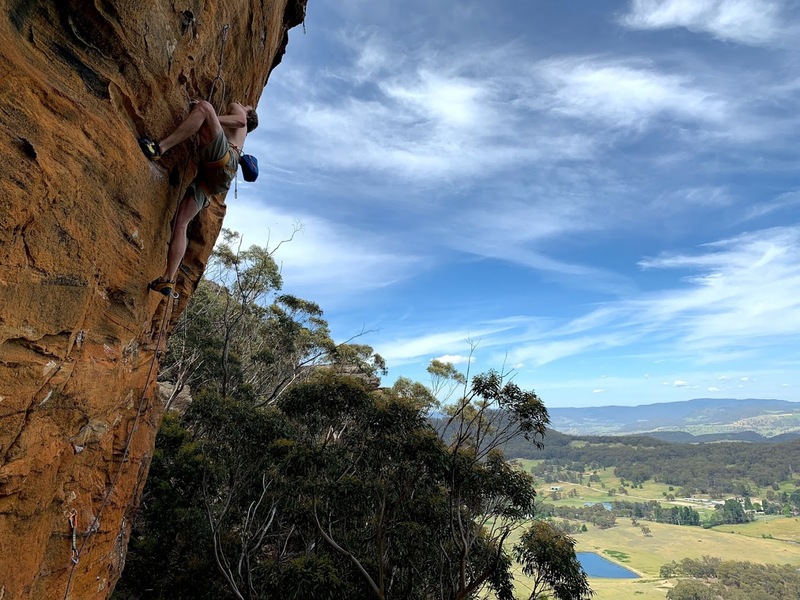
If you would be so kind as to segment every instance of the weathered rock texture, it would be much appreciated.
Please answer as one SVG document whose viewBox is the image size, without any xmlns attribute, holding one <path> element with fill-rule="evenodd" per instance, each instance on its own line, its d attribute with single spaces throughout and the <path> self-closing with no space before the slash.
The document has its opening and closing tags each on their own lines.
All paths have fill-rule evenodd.
<svg viewBox="0 0 800 600">
<path fill-rule="evenodd" d="M 218 69 L 224 25 L 230 25 L 224 49 L 223 85 L 218 80 L 212 102 L 218 107 L 233 100 L 255 105 L 270 73 L 285 49 L 288 29 L 304 20 L 305 0 L 52 0 L 0 0 L 0 357 L 0 599 L 84 599 L 107 598 L 122 569 L 129 532 L 129 519 L 146 477 L 160 413 L 152 376 L 146 386 L 165 310 L 168 330 L 197 284 L 221 226 L 225 208 L 220 199 L 190 227 L 190 244 L 175 306 L 146 291 L 146 283 L 162 272 L 178 195 L 194 173 L 191 144 L 171 152 L 161 164 L 148 163 L 135 143 L 138 135 L 165 136 L 187 112 L 189 98 L 207 98 Z M 76 543 L 84 548 L 76 565 L 71 561 L 71 527 L 67 517 L 74 512 L 77 518 Z M 130 439 L 128 460 L 121 460 Z"/>
</svg>

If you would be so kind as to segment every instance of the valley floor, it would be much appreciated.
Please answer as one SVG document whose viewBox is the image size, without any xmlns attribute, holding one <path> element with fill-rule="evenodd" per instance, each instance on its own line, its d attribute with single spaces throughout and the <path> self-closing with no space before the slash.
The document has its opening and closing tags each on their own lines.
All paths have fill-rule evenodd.
<svg viewBox="0 0 800 600">
<path fill-rule="evenodd" d="M 644 537 L 639 526 L 632 526 L 629 519 L 619 519 L 615 527 L 604 530 L 587 525 L 589 531 L 574 536 L 577 542 L 576 550 L 580 552 L 594 552 L 639 574 L 642 578 L 627 580 L 590 578 L 590 583 L 595 593 L 593 600 L 640 600 L 663 599 L 675 580 L 666 580 L 659 577 L 660 568 L 664 563 L 685 558 L 699 558 L 705 555 L 718 557 L 724 560 L 748 561 L 757 563 L 790 564 L 800 567 L 800 546 L 797 542 L 760 537 L 762 528 L 782 533 L 787 538 L 800 536 L 800 521 L 794 518 L 778 517 L 766 521 L 737 526 L 728 525 L 713 529 L 670 525 L 647 522 L 652 534 Z M 529 579 L 521 573 L 516 573 L 518 596 L 523 599 L 525 591 L 530 589 Z"/>
<path fill-rule="evenodd" d="M 586 522 L 587 531 L 573 535 L 577 552 L 594 552 L 605 558 L 637 573 L 642 578 L 628 580 L 597 578 L 590 578 L 590 584 L 595 593 L 592 600 L 663 600 L 676 581 L 660 578 L 661 566 L 671 561 L 709 556 L 726 560 L 768 564 L 789 564 L 800 568 L 800 518 L 781 516 L 759 516 L 756 521 L 741 525 L 723 525 L 710 529 L 693 526 L 678 526 L 641 520 L 638 525 L 633 525 L 630 518 L 618 518 L 614 527 L 603 530 Z M 588 502 L 610 502 L 618 500 L 646 501 L 652 499 L 657 500 L 665 506 L 684 504 L 680 499 L 670 503 L 663 498 L 669 486 L 649 482 L 640 489 L 631 489 L 628 496 L 609 497 L 606 491 L 616 481 L 608 471 L 602 477 L 604 488 L 582 486 L 560 481 L 552 485 L 559 488 L 563 499 L 553 500 L 546 498 L 550 484 L 538 483 L 537 488 L 544 501 L 560 505 L 582 506 Z M 520 572 L 515 572 L 518 597 L 527 599 L 526 589 L 530 594 L 530 580 Z M 574 487 L 580 495 L 571 498 L 566 496 Z M 646 536 L 642 533 L 641 524 L 650 528 L 650 534 Z M 693 506 L 703 514 L 713 510 Z M 533 461 L 521 461 L 528 470 Z M 517 536 L 511 536 L 509 546 L 516 542 Z"/>
</svg>

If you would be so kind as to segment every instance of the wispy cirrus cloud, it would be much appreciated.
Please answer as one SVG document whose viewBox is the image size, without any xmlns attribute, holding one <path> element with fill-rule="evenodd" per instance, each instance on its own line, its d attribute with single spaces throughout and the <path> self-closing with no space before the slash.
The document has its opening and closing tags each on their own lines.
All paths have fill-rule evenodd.
<svg viewBox="0 0 800 600">
<path fill-rule="evenodd" d="M 479 339 L 482 346 L 486 340 L 509 328 L 507 326 L 478 323 L 471 329 L 456 329 L 431 333 L 424 333 L 418 336 L 403 337 L 387 340 L 382 340 L 376 344 L 376 349 L 389 363 L 395 366 L 411 362 L 427 362 L 442 352 L 447 356 L 463 356 L 458 353 L 471 345 L 470 340 Z"/>
<path fill-rule="evenodd" d="M 775 212 L 791 208 L 800 204 L 800 191 L 793 191 L 780 194 L 776 197 L 768 201 L 750 207 L 743 220 L 748 220 L 763 217 Z"/>
<path fill-rule="evenodd" d="M 485 62 L 486 53 L 500 53 L 502 48 L 467 48 L 457 59 L 429 47 L 410 50 L 393 45 L 377 32 L 354 31 L 351 36 L 360 43 L 342 40 L 350 55 L 339 66 L 321 73 L 297 69 L 282 86 L 281 109 L 292 124 L 301 131 L 306 157 L 319 159 L 324 168 L 364 172 L 389 172 L 396 178 L 425 181 L 435 178 L 488 176 L 497 170 L 536 162 L 550 162 L 563 158 L 577 159 L 591 157 L 593 146 L 588 136 L 575 132 L 563 132 L 546 126 L 535 128 L 525 123 L 526 112 L 513 104 L 515 95 L 508 92 L 508 78 L 516 75 L 505 70 L 498 72 Z M 528 137 L 520 136 L 521 126 Z"/>
<path fill-rule="evenodd" d="M 781 21 L 782 13 L 782 3 L 770 0 L 633 0 L 628 13 L 621 18 L 621 24 L 634 29 L 664 29 L 678 27 L 684 27 L 692 31 L 708 33 L 717 39 L 751 45 L 773 45 L 782 40 L 786 32 Z"/>
<path fill-rule="evenodd" d="M 227 223 L 257 241 L 298 219 L 306 230 L 278 253 L 288 290 L 321 302 L 336 334 L 346 337 L 364 323 L 370 343 L 403 375 L 420 376 L 432 357 L 464 358 L 476 339 L 475 365 L 515 365 L 519 375 L 558 394 L 559 380 L 576 380 L 561 397 L 628 402 L 642 397 L 644 386 L 672 399 L 710 388 L 735 390 L 749 366 L 759 369 L 759 383 L 747 382 L 747 393 L 768 393 L 785 382 L 796 386 L 797 364 L 779 366 L 776 361 L 794 359 L 800 331 L 797 314 L 798 214 L 797 144 L 800 127 L 800 84 L 792 52 L 800 8 L 785 0 L 616 0 L 576 12 L 566 3 L 550 3 L 547 9 L 523 2 L 497 4 L 457 1 L 398 3 L 322 0 L 309 10 L 308 35 L 293 34 L 289 53 L 264 93 L 262 125 L 247 142 L 264 166 L 257 199 L 240 186 L 244 202 L 231 201 Z M 762 385 L 774 365 L 775 388 Z M 717 381 L 723 367 L 730 382 Z"/>
<path fill-rule="evenodd" d="M 517 362 L 529 367 L 538 367 L 565 358 L 586 353 L 606 350 L 622 347 L 634 341 L 634 337 L 625 333 L 601 333 L 593 332 L 592 334 L 576 338 L 559 339 L 555 336 L 551 337 L 546 334 L 536 340 L 525 340 L 516 347 L 508 352 L 509 359 L 513 362 Z"/>
<path fill-rule="evenodd" d="M 733 359 L 754 348 L 773 345 L 779 340 L 800 339 L 800 226 L 767 229 L 739 235 L 702 246 L 701 251 L 694 253 L 667 253 L 640 261 L 643 269 L 681 272 L 680 283 L 654 293 L 643 294 L 636 298 L 608 304 L 602 310 L 607 321 L 601 326 L 616 328 L 636 336 L 662 336 L 665 349 L 674 346 L 674 352 L 693 353 L 698 363 L 706 353 L 730 352 Z"/>
<path fill-rule="evenodd" d="M 225 227 L 241 233 L 245 248 L 254 244 L 272 249 L 281 244 L 274 257 L 281 267 L 286 284 L 317 300 L 332 302 L 331 294 L 344 301 L 341 291 L 344 287 L 350 300 L 365 291 L 386 287 L 419 271 L 426 260 L 424 256 L 410 253 L 396 246 L 393 252 L 389 239 L 384 236 L 349 229 L 341 224 L 334 224 L 316 215 L 301 211 L 293 214 L 271 208 L 243 197 L 237 203 L 236 208 L 226 219 Z M 299 231 L 292 233 L 297 226 Z"/>
<path fill-rule="evenodd" d="M 640 262 L 644 269 L 667 269 L 696 270 L 700 273 L 685 276 L 686 289 L 663 292 L 644 302 L 642 315 L 645 319 L 659 322 L 670 321 L 683 332 L 682 340 L 696 348 L 734 346 L 745 341 L 749 344 L 757 344 L 759 339 L 800 336 L 800 227 L 780 227 L 740 235 L 703 246 L 706 252 L 694 254 L 666 254 Z"/>
<path fill-rule="evenodd" d="M 519 317 L 502 328 L 486 328 L 478 351 L 501 351 L 510 363 L 535 367 L 573 356 L 635 348 L 644 339 L 654 348 L 651 360 L 661 357 L 704 366 L 711 355 L 719 362 L 755 359 L 760 351 L 800 341 L 800 226 L 755 231 L 701 246 L 696 253 L 669 253 L 640 261 L 641 268 L 660 271 L 670 281 L 658 292 L 641 292 L 633 297 L 604 303 L 592 311 L 559 324 L 537 320 L 537 327 L 527 328 Z M 418 340 L 403 340 L 399 354 L 406 360 L 436 354 L 449 348 L 436 347 L 440 341 L 463 346 L 466 336 L 461 332 L 429 333 Z M 679 377 L 668 384 L 680 387 L 689 384 Z M 679 273 L 669 278 L 671 272 Z"/>
<path fill-rule="evenodd" d="M 728 118 L 730 111 L 729 103 L 713 91 L 701 88 L 689 76 L 664 73 L 639 61 L 579 56 L 563 57 L 541 61 L 536 67 L 536 73 L 549 90 L 543 101 L 545 108 L 558 114 L 589 120 L 596 120 L 613 127 L 635 129 L 641 129 L 664 117 L 678 120 L 719 124 Z"/>
<path fill-rule="evenodd" d="M 614 194 L 619 176 L 612 161 L 619 146 L 656 131 L 665 137 L 659 146 L 647 149 L 654 161 L 670 158 L 675 164 L 662 163 L 665 170 L 693 162 L 699 154 L 715 152 L 723 157 L 731 153 L 731 143 L 742 144 L 757 139 L 774 139 L 774 133 L 792 128 L 785 117 L 769 113 L 775 105 L 796 105 L 795 86 L 781 87 L 761 80 L 757 74 L 728 73 L 714 65 L 669 63 L 648 58 L 588 54 L 535 57 L 523 43 L 463 43 L 457 52 L 444 52 L 432 42 L 422 47 L 405 48 L 375 28 L 350 32 L 339 39 L 343 59 L 321 72 L 298 66 L 283 74 L 271 91 L 285 126 L 275 127 L 266 119 L 269 137 L 260 142 L 284 177 L 333 188 L 345 176 L 350 186 L 379 185 L 376 202 L 394 201 L 393 192 L 385 193 L 386 183 L 403 186 L 411 196 L 434 187 L 468 190 L 478 182 L 492 181 L 514 171 L 517 190 L 546 183 L 562 164 L 578 164 L 549 207 L 580 205 L 587 172 L 598 175 L 590 192 Z M 576 219 L 583 227 L 594 221 Z"/>
</svg>

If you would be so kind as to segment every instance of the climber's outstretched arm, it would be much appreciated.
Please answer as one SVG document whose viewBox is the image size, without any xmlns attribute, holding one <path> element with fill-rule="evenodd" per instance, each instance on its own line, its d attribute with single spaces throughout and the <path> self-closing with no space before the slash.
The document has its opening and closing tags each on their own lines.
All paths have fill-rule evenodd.
<svg viewBox="0 0 800 600">
<path fill-rule="evenodd" d="M 167 137 L 158 143 L 161 154 L 165 153 L 173 147 L 197 133 L 201 147 L 210 142 L 221 131 L 221 126 L 213 106 L 208 101 L 195 101 L 189 114 L 177 128 Z"/>
<path fill-rule="evenodd" d="M 233 129 L 245 128 L 247 124 L 246 117 L 243 109 L 240 115 L 237 110 L 237 114 L 222 115 L 218 117 L 219 122 L 224 128 Z"/>
</svg>

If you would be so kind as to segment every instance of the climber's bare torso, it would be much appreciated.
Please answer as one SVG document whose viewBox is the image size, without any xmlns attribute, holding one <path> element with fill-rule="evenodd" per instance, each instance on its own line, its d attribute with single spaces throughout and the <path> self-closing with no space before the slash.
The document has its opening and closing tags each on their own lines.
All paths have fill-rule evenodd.
<svg viewBox="0 0 800 600">
<path fill-rule="evenodd" d="M 199 141 L 201 147 L 211 142 L 218 133 L 221 128 L 226 138 L 240 153 L 246 137 L 247 113 L 252 107 L 246 106 L 236 102 L 228 105 L 226 111 L 218 116 L 210 117 L 208 114 L 204 124 L 198 132 Z M 196 102 L 193 104 L 200 104 Z"/>
</svg>

